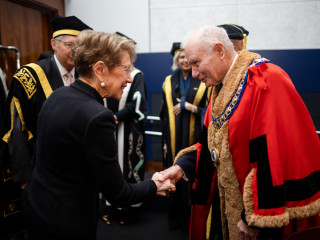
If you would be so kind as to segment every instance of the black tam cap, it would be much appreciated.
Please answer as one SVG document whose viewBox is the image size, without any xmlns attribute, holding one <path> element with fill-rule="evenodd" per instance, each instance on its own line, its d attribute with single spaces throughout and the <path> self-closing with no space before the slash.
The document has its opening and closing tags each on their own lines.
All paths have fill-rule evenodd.
<svg viewBox="0 0 320 240">
<path fill-rule="evenodd" d="M 80 32 L 81 31 L 87 29 L 91 29 L 92 31 L 92 28 L 88 26 L 75 16 L 63 17 L 62 17 L 58 15 L 51 20 L 51 24 L 53 31 L 53 38 L 57 37 L 61 35 L 68 35 L 77 36 Z"/>
<path fill-rule="evenodd" d="M 234 24 L 226 23 L 228 24 L 220 25 L 217 27 L 221 27 L 225 29 L 227 33 L 229 38 L 231 39 L 235 39 L 242 40 L 243 38 L 243 48 L 246 48 L 247 40 L 247 36 L 249 35 L 249 31 L 248 31 L 244 28 L 241 26 Z"/>
<path fill-rule="evenodd" d="M 233 24 L 227 23 L 228 24 L 220 25 L 217 27 L 221 27 L 225 29 L 230 39 L 237 39 L 241 40 L 245 38 L 245 37 L 249 35 L 249 31 L 248 31 L 244 28 L 241 26 Z"/>
<path fill-rule="evenodd" d="M 136 45 L 137 44 L 134 40 L 127 36 L 119 32 L 116 32 L 116 34 L 122 37 L 124 37 L 128 39 L 129 40 L 134 41 L 132 42 Z"/>
<path fill-rule="evenodd" d="M 181 51 L 182 50 L 181 47 L 181 42 L 174 42 L 171 49 L 171 53 L 174 57 L 175 55 L 177 52 L 177 51 Z"/>
</svg>

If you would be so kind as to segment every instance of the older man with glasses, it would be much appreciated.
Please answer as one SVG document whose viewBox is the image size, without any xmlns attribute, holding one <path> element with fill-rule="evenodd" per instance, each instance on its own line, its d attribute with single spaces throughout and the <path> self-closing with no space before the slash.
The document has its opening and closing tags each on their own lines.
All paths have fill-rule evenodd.
<svg viewBox="0 0 320 240">
<path fill-rule="evenodd" d="M 77 36 L 83 29 L 92 29 L 75 16 L 65 17 L 56 16 L 51 22 L 53 33 L 51 41 L 51 46 L 54 51 L 54 55 L 41 60 L 35 63 L 28 64 L 20 68 L 13 77 L 10 89 L 6 103 L 7 107 L 4 117 L 4 126 L 1 132 L 1 166 L 5 167 L 2 172 L 5 173 L 3 177 L 7 185 L 5 194 L 0 193 L 4 197 L 3 202 L 18 207 L 3 207 L 8 210 L 4 216 L 3 222 L 8 221 L 19 223 L 24 221 L 13 221 L 16 215 L 21 212 L 19 208 L 20 204 L 20 200 L 15 199 L 15 202 L 11 204 L 12 198 L 19 198 L 19 190 L 7 183 L 15 182 L 11 184 L 17 185 L 24 189 L 31 176 L 33 167 L 32 158 L 36 141 L 37 131 L 37 121 L 40 110 L 43 103 L 50 95 L 55 90 L 60 87 L 69 85 L 74 81 L 76 74 L 71 53 L 71 49 Z M 16 225 L 12 227 L 15 231 L 8 234 L 12 234 L 19 231 L 24 232 Z M 10 232 L 9 228 L 5 229 Z"/>
</svg>

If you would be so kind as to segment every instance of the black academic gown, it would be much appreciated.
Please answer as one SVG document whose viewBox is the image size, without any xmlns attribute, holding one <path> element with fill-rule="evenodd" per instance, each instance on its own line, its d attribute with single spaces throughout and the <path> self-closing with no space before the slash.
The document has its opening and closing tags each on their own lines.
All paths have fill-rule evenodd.
<svg viewBox="0 0 320 240">
<path fill-rule="evenodd" d="M 204 84 L 200 80 L 192 78 L 187 94 L 185 94 L 185 101 L 197 106 L 197 112 L 196 114 L 189 112 L 191 111 L 183 110 L 178 116 L 174 116 L 172 112 L 174 106 L 178 103 L 177 98 L 181 99 L 181 93 L 179 85 L 181 70 L 177 70 L 172 76 L 168 76 L 163 84 L 163 95 L 160 115 L 163 125 L 163 143 L 166 143 L 168 152 L 164 158 L 164 167 L 167 168 L 172 166 L 175 155 L 182 149 L 193 144 L 195 140 L 200 136 L 201 128 L 201 115 L 202 109 L 206 107 L 206 95 L 207 90 Z"/>
<path fill-rule="evenodd" d="M 52 91 L 64 85 L 60 73 L 53 57 L 53 56 L 40 61 L 35 64 L 29 64 L 22 67 L 17 71 L 13 77 L 6 103 L 6 111 L 4 117 L 4 125 L 1 132 L 0 148 L 1 178 L 1 207 L 5 211 L 1 215 L 1 223 L 0 227 L 1 237 L 16 236 L 23 236 L 24 232 L 24 218 L 22 215 L 22 204 L 20 198 L 21 191 L 20 186 L 21 182 L 29 181 L 32 171 L 31 159 L 34 152 L 34 146 L 36 141 L 37 129 L 37 121 L 40 110 L 43 103 Z"/>
<path fill-rule="evenodd" d="M 179 85 L 180 80 L 181 70 L 177 70 L 172 76 L 168 76 L 163 84 L 163 99 L 160 113 L 160 117 L 163 123 L 163 144 L 166 143 L 168 152 L 164 156 L 164 168 L 169 168 L 173 163 L 174 158 L 180 150 L 193 144 L 196 139 L 200 136 L 201 130 L 201 112 L 206 107 L 207 93 L 207 89 L 203 83 L 200 80 L 192 78 L 190 84 L 188 91 L 185 95 L 185 101 L 197 106 L 197 112 L 196 114 L 189 112 L 191 111 L 184 110 L 178 115 L 174 117 L 173 108 L 178 103 L 177 98 L 181 99 L 182 97 Z M 188 229 L 190 214 L 190 203 L 189 194 L 190 184 L 183 181 L 179 181 L 176 186 L 176 191 L 170 199 L 169 208 L 169 228 L 172 229 L 177 228 Z"/>
<path fill-rule="evenodd" d="M 107 99 L 107 107 L 114 113 L 117 118 L 118 123 L 117 128 L 117 142 L 119 157 L 118 159 L 123 171 L 123 174 L 126 180 L 131 183 L 136 183 L 140 182 L 144 179 L 145 167 L 145 136 L 144 132 L 146 127 L 147 109 L 147 92 L 144 77 L 141 71 L 135 68 L 131 73 L 133 81 L 132 84 L 128 84 L 124 91 L 124 92 L 120 101 L 110 98 Z"/>
</svg>

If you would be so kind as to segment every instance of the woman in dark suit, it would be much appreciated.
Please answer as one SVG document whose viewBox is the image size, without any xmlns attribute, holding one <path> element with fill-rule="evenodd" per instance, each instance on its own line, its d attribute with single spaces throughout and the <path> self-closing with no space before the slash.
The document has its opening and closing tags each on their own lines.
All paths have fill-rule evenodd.
<svg viewBox="0 0 320 240">
<path fill-rule="evenodd" d="M 136 56 L 133 42 L 117 35 L 89 30 L 79 34 L 72 52 L 75 64 L 79 77 L 70 87 L 63 87 L 52 93 L 43 106 L 39 116 L 38 125 L 38 134 L 35 159 L 35 166 L 32 178 L 23 193 L 28 229 L 29 239 L 75 239 L 96 239 L 97 215 L 97 194 L 99 189 L 113 206 L 126 206 L 138 203 L 157 194 L 160 195 L 164 190 L 173 191 L 175 187 L 169 182 L 160 184 L 158 180 L 159 174 L 155 174 L 152 179 L 136 184 L 128 184 L 123 177 L 117 158 L 115 135 L 116 124 L 113 113 L 103 106 L 103 98 L 112 97 L 119 100 L 127 83 L 131 83 L 130 67 Z"/>
</svg>

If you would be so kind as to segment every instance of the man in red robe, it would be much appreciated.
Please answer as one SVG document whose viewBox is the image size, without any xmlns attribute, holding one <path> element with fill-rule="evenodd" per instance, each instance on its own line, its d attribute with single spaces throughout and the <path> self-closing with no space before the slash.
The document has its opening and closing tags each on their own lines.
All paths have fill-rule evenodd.
<svg viewBox="0 0 320 240">
<path fill-rule="evenodd" d="M 208 86 L 215 86 L 213 91 L 204 122 L 204 133 L 198 143 L 179 152 L 176 158 L 176 164 L 163 172 L 163 179 L 170 178 L 176 181 L 183 177 L 187 179 L 195 178 L 193 189 L 194 203 L 203 205 L 202 214 L 192 213 L 201 217 L 208 216 L 205 220 L 198 218 L 199 230 L 196 237 L 191 224 L 190 239 L 209 239 L 211 226 L 216 225 L 215 206 L 220 205 L 222 239 L 281 239 L 293 232 L 314 226 L 320 226 L 320 142 L 309 113 L 288 75 L 279 67 L 257 54 L 243 50 L 237 54 L 224 29 L 212 26 L 205 26 L 190 34 L 184 45 L 187 58 L 192 67 L 193 77 L 198 78 Z M 217 233 L 211 231 L 211 237 Z M 208 222 L 205 228 L 203 222 Z M 195 215 L 192 219 L 197 219 Z"/>
</svg>

